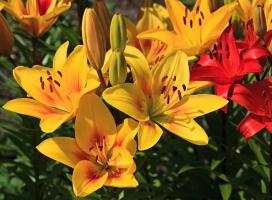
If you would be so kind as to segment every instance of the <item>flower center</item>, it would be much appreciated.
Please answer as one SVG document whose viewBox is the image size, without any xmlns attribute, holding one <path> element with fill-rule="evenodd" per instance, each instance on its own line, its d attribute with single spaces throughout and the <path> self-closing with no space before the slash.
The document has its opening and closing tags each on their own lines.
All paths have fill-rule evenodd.
<svg viewBox="0 0 272 200">
<path fill-rule="evenodd" d="M 42 90 L 48 90 L 52 93 L 57 93 L 58 95 L 58 91 L 61 86 L 60 82 L 57 78 L 57 77 L 52 74 L 48 69 L 46 72 L 47 77 L 46 75 L 46 77 L 40 76 L 39 82 L 40 80 L 40 86 Z M 58 74 L 59 78 L 62 78 L 63 75 L 62 74 L 60 71 L 57 71 L 57 76 Z"/>
</svg>

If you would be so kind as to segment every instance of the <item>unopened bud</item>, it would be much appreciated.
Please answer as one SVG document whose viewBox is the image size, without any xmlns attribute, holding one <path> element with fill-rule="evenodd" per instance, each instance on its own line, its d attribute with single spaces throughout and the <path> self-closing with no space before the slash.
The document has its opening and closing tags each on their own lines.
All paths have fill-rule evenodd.
<svg viewBox="0 0 272 200">
<path fill-rule="evenodd" d="M 257 35 L 260 35 L 258 36 L 263 37 L 267 30 L 266 21 L 266 19 L 263 6 L 262 4 L 258 4 L 255 8 L 254 10 L 253 21 L 254 29 Z"/>
<path fill-rule="evenodd" d="M 96 0 L 95 5 L 94 3 L 94 8 L 101 23 L 101 24 L 103 31 L 104 36 L 106 40 L 106 47 L 108 51 L 110 48 L 110 44 L 109 33 L 110 29 L 111 17 L 107 7 L 104 1 L 105 0 Z"/>
<path fill-rule="evenodd" d="M 219 8 L 220 6 L 220 0 L 210 0 L 208 1 L 209 3 L 210 11 L 213 12 Z"/>
<path fill-rule="evenodd" d="M 96 70 L 101 69 L 104 63 L 105 55 L 107 50 L 106 47 L 106 42 L 100 22 L 98 18 L 94 9 L 88 8 L 86 8 L 84 13 L 82 21 L 82 35 L 83 43 L 86 48 L 86 51 L 88 59 L 90 63 Z"/>
<path fill-rule="evenodd" d="M 114 50 L 118 49 L 119 50 L 122 52 L 124 51 L 126 44 L 127 40 L 127 36 L 125 20 L 122 14 L 115 14 L 112 19 L 110 29 L 110 37 L 111 49 Z"/>
<path fill-rule="evenodd" d="M 117 50 L 113 51 L 113 52 L 110 59 L 111 59 L 111 63 L 109 69 L 109 77 L 111 85 L 114 85 L 124 83 L 127 77 L 127 67 L 124 55 L 118 48 Z"/>
<path fill-rule="evenodd" d="M 12 50 L 13 44 L 14 44 L 14 40 L 13 35 L 9 27 L 7 22 L 2 14 L 0 12 L 0 30 L 1 34 L 0 41 L 0 54 L 7 56 L 9 56 Z"/>
</svg>

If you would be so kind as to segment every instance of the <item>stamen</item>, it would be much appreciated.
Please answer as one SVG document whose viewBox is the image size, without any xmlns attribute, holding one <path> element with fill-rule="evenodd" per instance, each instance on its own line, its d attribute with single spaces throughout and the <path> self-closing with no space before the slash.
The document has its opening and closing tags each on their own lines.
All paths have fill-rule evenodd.
<svg viewBox="0 0 272 200">
<path fill-rule="evenodd" d="M 49 76 L 47 79 L 48 81 L 52 81 L 53 80 L 52 76 Z"/>
<path fill-rule="evenodd" d="M 199 11 L 199 6 L 197 6 L 196 11 L 197 14 Z"/>
<path fill-rule="evenodd" d="M 203 25 L 202 24 L 202 22 L 200 18 L 199 19 L 199 26 Z"/>
<path fill-rule="evenodd" d="M 220 40 L 219 45 L 220 50 L 222 50 L 222 44 Z"/>
<path fill-rule="evenodd" d="M 176 76 L 174 76 L 173 79 L 173 81 L 176 81 Z"/>
<path fill-rule="evenodd" d="M 213 55 L 211 51 L 210 50 L 209 55 L 210 59 L 213 59 Z"/>
<path fill-rule="evenodd" d="M 178 97 L 181 102 L 182 98 L 181 92 L 182 91 L 178 90 Z"/>
<path fill-rule="evenodd" d="M 222 59 L 222 53 L 220 53 L 219 56 L 219 60 L 221 63 Z"/>
<path fill-rule="evenodd" d="M 183 17 L 183 22 L 185 26 L 186 24 L 186 17 Z"/>
<path fill-rule="evenodd" d="M 203 20 L 204 20 L 204 15 L 202 11 L 200 13 Z"/>
<path fill-rule="evenodd" d="M 59 71 L 57 71 L 58 75 L 61 77 L 62 77 L 62 73 Z"/>
<path fill-rule="evenodd" d="M 193 22 L 194 21 L 190 20 L 190 28 L 194 27 L 193 26 Z"/>
<path fill-rule="evenodd" d="M 41 83 L 41 87 L 43 91 L 45 89 L 45 85 L 43 80 Z"/>
<path fill-rule="evenodd" d="M 51 74 L 48 70 L 46 71 L 47 75 L 51 75 Z"/>
<path fill-rule="evenodd" d="M 162 78 L 162 82 L 166 81 L 166 80 L 168 77 L 169 76 L 165 76 Z"/>
<path fill-rule="evenodd" d="M 50 92 L 53 93 L 53 87 L 50 83 L 49 87 L 50 85 Z"/>
<path fill-rule="evenodd" d="M 174 93 L 177 89 L 177 88 L 178 87 L 174 86 L 172 88 Z"/>
<path fill-rule="evenodd" d="M 161 89 L 161 94 L 163 94 L 165 92 L 166 88 L 166 86 L 162 86 L 164 87 Z"/>
<path fill-rule="evenodd" d="M 60 87 L 60 83 L 58 81 L 54 80 L 54 83 L 59 87 Z"/>
<path fill-rule="evenodd" d="M 186 90 L 187 89 L 185 84 L 182 84 L 182 87 L 185 92 Z"/>
<path fill-rule="evenodd" d="M 167 99 L 167 104 L 171 103 L 170 102 L 170 96 L 168 94 Z"/>
<path fill-rule="evenodd" d="M 42 84 L 43 80 L 42 75 L 40 78 L 40 81 Z"/>
<path fill-rule="evenodd" d="M 185 17 L 187 17 L 188 13 L 188 8 L 186 6 L 185 11 Z"/>
</svg>

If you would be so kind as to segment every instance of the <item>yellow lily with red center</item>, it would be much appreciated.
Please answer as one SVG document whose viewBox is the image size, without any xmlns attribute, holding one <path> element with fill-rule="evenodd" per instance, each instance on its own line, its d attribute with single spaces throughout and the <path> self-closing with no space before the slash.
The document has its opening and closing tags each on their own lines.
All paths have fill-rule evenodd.
<svg viewBox="0 0 272 200">
<path fill-rule="evenodd" d="M 73 168 L 72 182 L 75 195 L 83 197 L 97 190 L 103 186 L 124 187 L 135 187 L 139 185 L 133 174 L 137 168 L 133 160 L 133 157 L 136 151 L 136 143 L 133 139 L 137 130 L 137 123 L 131 119 L 125 119 L 123 124 L 117 127 L 111 114 L 107 108 L 97 96 L 93 94 L 87 94 L 82 98 L 76 119 L 75 128 L 75 138 L 65 137 L 56 137 L 48 139 L 42 142 L 37 148 L 40 152 L 48 157 Z"/>
<path fill-rule="evenodd" d="M 139 40 L 137 37 L 138 34 L 144 32 L 148 30 L 160 28 L 166 28 L 169 17 L 168 13 L 165 7 L 155 3 L 150 6 L 142 7 L 142 16 L 138 21 L 136 25 L 126 17 L 126 22 L 128 38 L 128 44 L 135 47 L 139 49 L 143 52 L 151 66 L 157 65 L 167 53 L 171 48 L 167 45 L 159 40 L 147 40 L 143 39 Z M 145 4 L 149 4 L 152 2 L 146 1 Z"/>
<path fill-rule="evenodd" d="M 159 125 L 173 133 L 192 143 L 199 145 L 206 145 L 208 142 L 208 138 L 205 132 L 194 120 L 194 118 L 216 110 L 227 104 L 226 100 L 218 96 L 206 94 L 190 95 L 190 93 L 196 90 L 197 83 L 188 90 L 189 86 L 189 69 L 187 57 L 182 51 L 176 51 L 171 53 L 161 62 L 159 66 L 155 68 L 152 75 L 147 62 L 142 54 L 140 57 L 136 50 L 133 54 L 138 56 L 138 62 L 131 62 L 131 65 L 139 65 L 133 68 L 142 68 L 142 79 L 138 78 L 134 83 L 128 83 L 122 84 L 106 89 L 102 95 L 106 102 L 135 119 L 139 121 L 138 134 L 138 146 L 139 150 L 145 150 L 155 145 L 163 134 L 163 131 Z"/>
<path fill-rule="evenodd" d="M 183 50 L 188 56 L 192 56 L 201 54 L 205 51 L 216 41 L 223 31 L 227 25 L 230 18 L 233 12 L 236 7 L 237 3 L 228 4 L 218 9 L 212 13 L 210 11 L 208 0 L 197 0 L 192 11 L 191 11 L 178 0 L 166 0 L 166 6 L 168 10 L 169 16 L 173 26 L 174 31 L 169 31 L 165 29 L 159 30 L 153 30 L 142 33 L 138 35 L 138 39 L 156 39 L 161 41 L 175 48 Z"/>
<path fill-rule="evenodd" d="M 3 6 L 5 10 L 13 16 L 14 16 L 17 21 L 23 26 L 28 33 L 35 37 L 39 36 L 46 32 L 55 22 L 60 14 L 64 12 L 70 8 L 71 4 L 70 0 L 59 0 L 61 1 L 53 0 L 26 0 L 26 7 L 22 0 L 7 0 L 9 1 L 0 0 L 0 6 Z"/>
<path fill-rule="evenodd" d="M 20 98 L 9 101 L 3 107 L 4 109 L 15 112 L 20 114 L 32 116 L 41 119 L 40 124 L 41 130 L 47 133 L 55 131 L 61 124 L 69 120 L 75 116 L 81 96 L 88 92 L 92 91 L 100 85 L 97 78 L 93 75 L 91 76 L 88 74 L 90 70 L 87 63 L 87 59 L 85 54 L 85 50 L 83 46 L 77 46 L 67 58 L 67 50 L 69 43 L 67 42 L 60 46 L 55 55 L 53 62 L 53 68 L 42 67 L 37 65 L 31 68 L 20 66 L 16 67 L 13 72 L 15 80 L 26 92 L 31 98 Z"/>
</svg>

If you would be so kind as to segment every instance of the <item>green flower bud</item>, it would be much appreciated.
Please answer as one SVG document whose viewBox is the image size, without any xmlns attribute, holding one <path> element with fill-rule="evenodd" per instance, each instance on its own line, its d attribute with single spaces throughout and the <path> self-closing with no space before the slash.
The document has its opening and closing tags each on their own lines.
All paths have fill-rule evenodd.
<svg viewBox="0 0 272 200">
<path fill-rule="evenodd" d="M 116 49 L 112 54 L 110 60 L 111 58 L 111 61 L 109 69 L 109 77 L 111 85 L 114 85 L 124 83 L 127 77 L 127 67 L 125 59 L 123 52 L 122 52 L 118 49 Z"/>
<path fill-rule="evenodd" d="M 114 50 L 118 49 L 119 51 L 123 52 L 125 48 L 127 40 L 127 36 L 125 20 L 122 14 L 115 14 L 112 19 L 110 29 L 110 39 L 111 49 Z"/>
<path fill-rule="evenodd" d="M 258 4 L 254 10 L 253 21 L 254 29 L 257 35 L 260 35 L 258 36 L 263 37 L 267 30 L 266 21 L 266 19 L 263 6 L 262 4 Z"/>
</svg>

